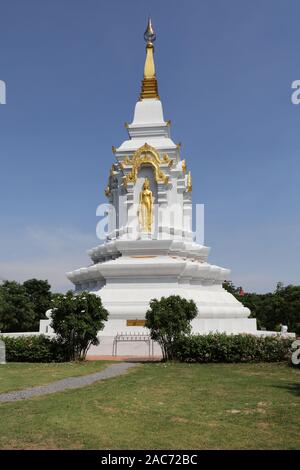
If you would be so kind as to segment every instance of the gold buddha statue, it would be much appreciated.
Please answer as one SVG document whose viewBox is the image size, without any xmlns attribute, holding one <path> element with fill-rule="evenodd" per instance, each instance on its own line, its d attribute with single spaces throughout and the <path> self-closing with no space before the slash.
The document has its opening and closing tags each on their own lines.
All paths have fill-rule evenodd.
<svg viewBox="0 0 300 470">
<path fill-rule="evenodd" d="M 143 185 L 142 189 L 140 193 L 139 202 L 139 206 L 138 215 L 139 217 L 140 231 L 150 233 L 152 228 L 153 214 L 153 197 L 152 192 L 150 189 L 150 183 L 148 178 L 146 178 Z"/>
</svg>

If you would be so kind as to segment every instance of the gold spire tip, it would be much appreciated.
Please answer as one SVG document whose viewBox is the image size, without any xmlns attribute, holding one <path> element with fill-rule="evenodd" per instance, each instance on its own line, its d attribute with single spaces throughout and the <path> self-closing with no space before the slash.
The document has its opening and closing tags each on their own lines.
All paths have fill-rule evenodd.
<svg viewBox="0 0 300 470">
<path fill-rule="evenodd" d="M 154 55 L 154 48 L 153 43 L 156 39 L 156 35 L 152 25 L 151 18 L 149 18 L 146 30 L 144 34 L 144 38 L 146 42 L 146 57 L 144 69 L 144 78 L 142 82 L 142 87 L 140 97 L 141 100 L 149 98 L 154 98 L 159 99 L 157 81 L 155 72 Z"/>
</svg>

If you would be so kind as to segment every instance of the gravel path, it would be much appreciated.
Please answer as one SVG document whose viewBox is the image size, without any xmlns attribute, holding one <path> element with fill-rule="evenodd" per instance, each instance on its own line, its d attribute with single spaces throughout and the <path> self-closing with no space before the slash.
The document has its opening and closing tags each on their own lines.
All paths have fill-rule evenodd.
<svg viewBox="0 0 300 470">
<path fill-rule="evenodd" d="M 0 402 L 8 402 L 22 400 L 29 398 L 63 391 L 69 389 L 81 388 L 93 384 L 94 382 L 110 378 L 116 377 L 123 374 L 129 369 L 138 365 L 135 363 L 121 362 L 109 366 L 105 369 L 99 372 L 83 376 L 71 377 L 56 381 L 46 385 L 33 387 L 33 388 L 16 391 L 8 392 L 0 394 Z"/>
</svg>

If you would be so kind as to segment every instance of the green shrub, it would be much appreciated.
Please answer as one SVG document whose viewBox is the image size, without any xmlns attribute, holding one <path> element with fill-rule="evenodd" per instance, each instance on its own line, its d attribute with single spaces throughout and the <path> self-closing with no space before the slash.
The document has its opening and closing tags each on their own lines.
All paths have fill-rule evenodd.
<svg viewBox="0 0 300 470">
<path fill-rule="evenodd" d="M 239 362 L 275 362 L 284 361 L 289 358 L 291 351 L 291 345 L 293 340 L 276 336 L 260 337 L 248 334 L 229 335 L 216 333 L 217 334 L 199 335 L 192 335 L 182 336 L 175 341 L 174 348 L 174 355 L 176 359 L 186 362 L 199 362 L 203 363 L 216 362 L 230 363 Z"/>
<path fill-rule="evenodd" d="M 52 320 L 51 325 L 61 345 L 63 345 L 67 354 L 67 360 L 74 360 L 85 359 L 87 352 L 91 345 L 99 345 L 98 332 L 103 329 L 108 316 L 108 312 L 102 304 L 101 298 L 92 293 L 86 292 L 82 292 L 76 295 L 73 291 L 69 291 L 64 295 L 59 295 L 55 297 L 51 315 Z"/>
<path fill-rule="evenodd" d="M 149 329 L 152 340 L 156 341 L 160 344 L 162 351 L 164 360 L 170 359 L 174 359 L 173 344 L 181 335 L 190 333 L 191 329 L 190 321 L 197 316 L 197 308 L 195 302 L 192 300 L 187 300 L 178 296 L 173 295 L 168 297 L 162 297 L 159 299 L 152 299 L 150 302 L 150 307 L 146 313 L 146 318 L 145 327 Z"/>
<path fill-rule="evenodd" d="M 66 354 L 63 346 L 55 339 L 51 339 L 42 335 L 30 336 L 8 337 L 6 336 L 0 337 L 0 339 L 4 341 L 6 348 L 6 358 L 7 362 L 61 362 L 65 360 Z"/>
</svg>

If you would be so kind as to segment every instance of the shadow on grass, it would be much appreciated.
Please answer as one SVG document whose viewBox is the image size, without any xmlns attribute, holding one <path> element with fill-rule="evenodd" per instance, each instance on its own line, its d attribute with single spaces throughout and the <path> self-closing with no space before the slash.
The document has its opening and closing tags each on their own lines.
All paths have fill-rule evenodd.
<svg viewBox="0 0 300 470">
<path fill-rule="evenodd" d="M 284 385 L 274 385 L 271 387 L 288 391 L 290 393 L 296 396 L 300 396 L 300 383 L 288 383 Z"/>
</svg>

